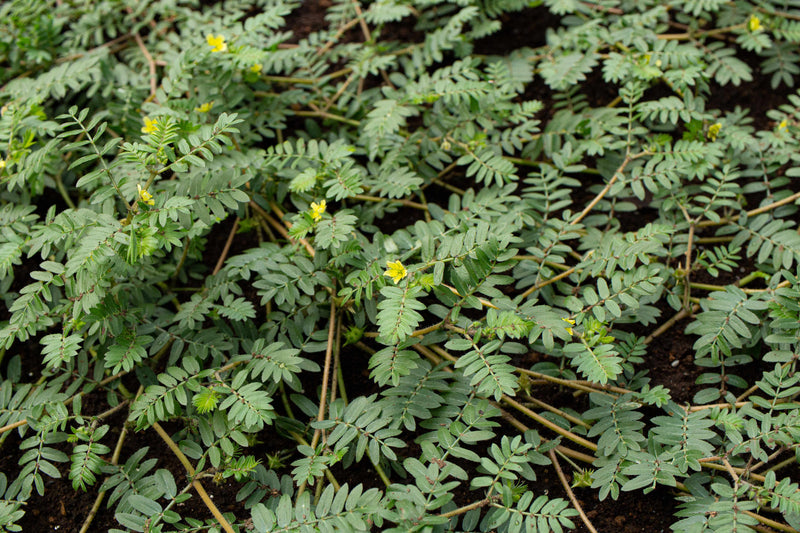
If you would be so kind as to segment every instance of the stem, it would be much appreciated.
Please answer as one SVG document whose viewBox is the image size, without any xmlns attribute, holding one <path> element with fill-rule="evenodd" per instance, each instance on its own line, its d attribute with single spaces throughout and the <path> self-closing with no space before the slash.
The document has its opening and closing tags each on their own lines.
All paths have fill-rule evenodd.
<svg viewBox="0 0 800 533">
<path fill-rule="evenodd" d="M 787 525 L 770 519 L 757 514 L 750 511 L 742 511 L 746 514 L 752 517 L 757 520 L 761 523 L 770 527 L 777 530 L 782 531 L 789 533 L 797 533 L 796 529 Z"/>
<path fill-rule="evenodd" d="M 773 461 L 788 449 L 785 447 L 780 447 L 776 451 L 769 455 L 765 461 L 760 461 L 747 467 L 750 472 L 755 472 L 759 470 L 759 469 Z M 766 471 L 772 471 L 779 470 L 779 467 L 788 466 L 785 461 L 784 461 L 770 468 Z M 790 463 L 797 460 L 794 458 L 790 458 Z"/>
<path fill-rule="evenodd" d="M 555 268 L 563 271 L 571 268 L 565 265 L 544 260 L 538 257 L 531 255 L 517 255 L 512 258 L 519 261 L 529 260 Z"/>
<path fill-rule="evenodd" d="M 337 378 L 340 374 L 340 361 L 341 337 L 342 321 L 340 320 L 336 327 L 336 338 L 333 351 L 333 375 L 337 377 L 332 381 L 331 388 L 331 398 L 329 403 L 331 404 L 336 400 L 337 386 L 343 383 Z M 346 406 L 347 403 L 344 391 L 344 387 L 341 387 L 341 391 L 343 395 L 343 400 Z"/>
<path fill-rule="evenodd" d="M 321 389 L 320 400 L 317 417 L 317 421 L 320 422 L 324 420 L 327 395 L 332 358 L 334 340 L 334 336 L 336 329 L 336 312 L 335 301 L 331 297 L 328 337 L 324 363 L 323 378 Z M 321 429 L 317 428 L 314 433 L 310 447 L 315 451 L 322 433 Z M 301 496 L 305 490 L 307 484 L 304 480 L 298 489 L 297 498 Z"/>
<path fill-rule="evenodd" d="M 297 244 L 295 240 L 289 236 L 287 228 L 277 221 L 262 208 L 255 201 L 251 200 L 249 204 L 256 212 L 284 238 L 293 244 Z M 300 243 L 305 247 L 311 257 L 315 257 L 315 249 L 304 239 L 299 239 Z M 287 224 L 287 227 L 291 228 L 291 224 Z"/>
<path fill-rule="evenodd" d="M 428 205 L 425 194 L 423 189 L 418 189 L 417 194 L 422 202 L 421 204 L 424 208 L 423 215 L 425 219 L 428 223 L 432 222 L 432 217 L 428 208 Z"/>
<path fill-rule="evenodd" d="M 328 467 L 324 471 L 325 476 L 337 492 L 340 488 L 340 485 L 335 478 Z M 292 431 L 288 431 L 289 435 L 297 442 L 303 445 L 308 446 L 309 444 L 301 435 Z"/>
<path fill-rule="evenodd" d="M 2 434 L 13 429 L 26 425 L 28 422 L 27 418 L 19 421 L 0 427 L 0 434 Z M 98 383 L 98 386 L 103 386 L 126 375 L 128 372 L 123 371 L 104 379 Z M 71 405 L 75 398 L 79 396 L 83 397 L 94 389 L 86 390 L 76 394 L 64 401 L 64 405 L 67 406 Z"/>
<path fill-rule="evenodd" d="M 746 216 L 749 217 L 769 211 L 793 202 L 796 200 L 800 199 L 800 191 L 790 196 L 762 207 L 751 210 L 746 212 Z M 716 226 L 735 222 L 741 218 L 741 215 L 736 215 L 731 217 L 721 219 L 716 222 L 710 220 L 699 222 L 696 226 L 703 227 Z"/>
<path fill-rule="evenodd" d="M 725 287 L 721 285 L 708 284 L 704 283 L 695 282 L 691 282 L 687 284 L 691 288 L 710 291 L 724 291 Z"/>
<path fill-rule="evenodd" d="M 648 152 L 643 152 L 635 156 L 628 155 L 615 172 L 613 176 L 606 185 L 584 209 L 580 214 L 569 223 L 569 225 L 575 225 L 585 218 L 610 190 L 613 185 L 629 163 L 638 157 L 645 155 Z"/>
<path fill-rule="evenodd" d="M 351 83 L 356 79 L 356 73 L 351 73 L 342 84 L 335 94 L 329 99 L 325 99 L 327 100 L 325 107 L 321 110 L 315 109 L 316 112 L 321 113 L 325 113 L 332 107 L 334 103 L 344 92 Z M 313 108 L 315 107 L 312 103 L 311 106 Z"/>
<path fill-rule="evenodd" d="M 360 5 L 358 0 L 353 0 L 353 4 L 357 15 L 357 19 L 361 28 L 365 41 L 370 42 L 372 41 L 372 36 L 368 26 L 367 25 Z"/>
<path fill-rule="evenodd" d="M 99 492 L 92 507 L 79 532 L 80 533 L 87 533 L 91 524 L 98 512 L 107 491 Z M 121 432 L 116 444 L 110 463 L 112 465 L 116 466 L 118 463 L 124 441 L 127 434 L 127 427 L 123 424 Z"/>
<path fill-rule="evenodd" d="M 769 472 L 776 472 L 783 468 L 791 465 L 796 463 L 797 459 L 794 457 L 790 457 L 766 470 Z"/>
<path fill-rule="evenodd" d="M 682 309 L 665 323 L 647 337 L 645 339 L 645 344 L 650 344 L 654 339 L 667 331 L 676 323 L 691 314 L 695 313 L 700 309 L 700 305 L 695 305 L 688 312 L 686 308 Z"/>
<path fill-rule="evenodd" d="M 656 36 L 660 40 L 686 40 L 703 37 L 713 37 L 727 33 L 735 30 L 747 28 L 747 23 L 738 23 L 740 24 L 732 25 L 727 27 L 697 32 L 691 32 L 672 34 L 660 34 Z"/>
<path fill-rule="evenodd" d="M 547 280 L 538 283 L 528 289 L 522 293 L 518 299 L 522 300 L 526 298 L 536 291 L 563 278 L 567 277 L 576 271 L 576 267 L 571 268 Z"/>
<path fill-rule="evenodd" d="M 536 398 L 526 394 L 526 400 L 531 403 L 539 407 L 547 410 L 567 420 L 576 425 L 579 425 L 587 429 L 591 429 L 591 425 L 580 419 L 544 402 Z"/>
<path fill-rule="evenodd" d="M 195 479 L 195 469 L 171 437 L 165 431 L 158 422 L 154 422 L 152 426 L 165 442 L 184 467 L 189 475 L 192 485 L 195 489 L 204 503 L 222 527 L 228 533 L 235 533 L 232 527 L 225 517 L 224 517 L 211 499 L 198 479 Z"/>
<path fill-rule="evenodd" d="M 705 462 L 701 460 L 700 463 L 702 467 L 725 472 L 732 473 L 738 476 L 745 475 L 749 478 L 757 481 L 761 483 L 764 483 L 766 479 L 764 476 L 747 471 L 743 468 L 722 465 L 714 462 Z"/>
<path fill-rule="evenodd" d="M 591 2 L 585 1 L 581 1 L 581 5 L 582 4 L 592 9 L 619 15 L 623 15 L 624 11 L 618 8 L 608 7 L 596 4 Z"/>
<path fill-rule="evenodd" d="M 695 239 L 696 244 L 705 244 L 716 243 L 731 242 L 734 238 L 731 236 L 726 236 L 722 237 L 700 237 Z"/>
<path fill-rule="evenodd" d="M 337 362 L 337 372 L 336 376 L 339 387 L 340 395 L 345 404 L 349 403 L 348 398 L 346 392 L 341 364 Z M 341 357 L 337 354 L 337 360 Z"/>
<path fill-rule="evenodd" d="M 717 408 L 736 408 L 743 407 L 751 402 L 738 401 L 733 404 L 728 403 L 724 403 L 701 405 L 697 405 L 689 406 L 688 410 L 691 412 L 695 412 L 708 409 Z"/>
<path fill-rule="evenodd" d="M 596 457 L 592 456 L 573 450 L 562 445 L 558 445 L 555 449 L 564 455 L 584 462 L 590 464 L 596 461 Z M 530 429 L 495 402 L 490 402 L 494 405 L 498 407 L 504 420 L 505 420 L 517 429 L 524 433 Z M 432 351 L 422 346 L 414 345 L 413 347 L 434 364 L 437 365 L 442 361 Z M 355 345 L 371 353 L 375 353 L 369 347 L 360 342 Z M 453 372 L 451 368 L 446 367 L 442 370 L 449 372 Z M 543 438 L 545 442 L 549 439 Z"/>
<path fill-rule="evenodd" d="M 477 297 L 478 301 L 485 307 L 488 307 L 494 309 L 499 309 L 495 305 L 490 302 L 489 301 L 479 297 Z M 450 290 L 454 294 L 463 299 L 467 297 L 461 295 L 456 288 L 443 283 L 440 285 Z"/>
<path fill-rule="evenodd" d="M 318 80 L 309 78 L 293 77 L 288 77 L 272 75 L 263 75 L 259 78 L 264 81 L 276 83 L 295 84 L 313 85 L 317 83 Z M 261 96 L 260 91 L 255 91 L 254 94 L 256 96 Z"/>
<path fill-rule="evenodd" d="M 279 389 L 282 402 L 287 415 L 290 419 L 294 420 L 296 419 L 293 413 L 288 397 L 283 380 L 281 380 L 279 384 Z"/>
<path fill-rule="evenodd" d="M 178 264 L 171 278 L 176 280 L 184 264 L 188 255 L 188 251 L 190 240 L 189 236 L 186 236 L 181 256 Z"/>
<path fill-rule="evenodd" d="M 411 333 L 409 337 L 421 337 L 427 334 L 438 330 L 442 328 L 445 324 L 443 321 L 428 327 L 422 328 Z"/>
<path fill-rule="evenodd" d="M 549 456 L 559 478 L 573 506 L 578 513 L 588 530 L 592 533 L 597 533 L 597 531 L 583 510 L 579 502 L 575 496 L 561 468 L 554 450 L 550 449 L 549 452 Z"/>
<path fill-rule="evenodd" d="M 597 445 L 569 431 L 564 429 L 524 406 L 511 398 L 504 395 L 503 402 L 521 412 L 547 428 L 564 437 L 582 446 L 595 452 L 597 451 Z"/>
<path fill-rule="evenodd" d="M 149 66 L 150 84 L 150 96 L 149 100 L 154 100 L 157 92 L 157 81 L 156 66 L 152 56 L 147 49 L 141 37 L 138 32 L 134 32 L 133 36 L 140 50 L 144 56 Z"/>
<path fill-rule="evenodd" d="M 603 386 L 598 385 L 592 382 L 575 380 L 568 380 L 540 373 L 522 368 L 516 367 L 515 369 L 519 372 L 538 379 L 541 379 L 563 386 L 586 392 L 598 392 L 607 394 L 611 393 L 624 394 L 633 393 L 629 390 L 624 388 L 609 385 Z"/>
<path fill-rule="evenodd" d="M 317 417 L 318 422 L 324 421 L 325 415 L 325 410 L 332 358 L 334 341 L 334 336 L 336 329 L 336 312 L 335 303 L 332 298 L 330 305 L 330 312 L 329 327 L 326 351 L 325 356 L 322 386 L 320 402 Z M 317 428 L 312 439 L 311 447 L 315 449 L 323 430 Z"/>
<path fill-rule="evenodd" d="M 212 276 L 216 275 L 221 269 L 229 252 L 230 248 L 236 232 L 238 228 L 240 220 L 238 216 L 237 216 L 231 229 L 221 254 L 212 273 Z"/>
<path fill-rule="evenodd" d="M 13 429 L 26 425 L 28 422 L 27 418 L 13 423 L 9 424 L 0 428 L 0 434 L 4 433 Z"/>
<path fill-rule="evenodd" d="M 334 120 L 348 124 L 357 127 L 360 125 L 359 121 L 351 119 L 322 110 L 318 111 L 307 111 L 300 110 L 292 112 L 298 116 L 314 117 Z"/>
<path fill-rule="evenodd" d="M 374 463 L 374 467 L 378 475 L 381 479 L 387 488 L 392 484 L 390 480 L 381 466 L 380 463 Z M 368 458 L 370 453 L 367 452 Z"/>
<path fill-rule="evenodd" d="M 746 276 L 742 278 L 737 282 L 737 286 L 741 287 L 750 283 L 756 279 L 761 278 L 768 280 L 770 276 L 763 272 L 759 271 L 753 271 Z"/>
<path fill-rule="evenodd" d="M 421 203 L 415 202 L 410 200 L 402 199 L 383 198 L 369 195 L 358 194 L 351 197 L 352 199 L 373 202 L 382 202 L 399 203 L 405 206 L 421 210 L 427 211 L 427 206 Z"/>
<path fill-rule="evenodd" d="M 610 386 L 600 386 L 594 383 L 586 381 L 570 380 L 555 377 L 518 367 L 514 367 L 516 371 L 530 376 L 535 378 L 540 379 L 578 390 L 591 393 L 595 392 L 607 394 L 614 393 L 621 394 L 632 393 L 632 391 L 620 387 Z M 458 359 L 445 350 L 435 345 L 428 347 L 417 345 L 411 346 L 438 365 L 439 359 L 433 352 L 435 352 L 444 359 L 455 363 Z M 368 350 L 372 350 L 365 346 L 367 345 L 362 345 Z"/>
<path fill-rule="evenodd" d="M 484 507 L 490 504 L 493 500 L 493 498 L 485 498 L 487 499 L 480 500 L 468 505 L 459 508 L 440 515 L 442 517 L 448 518 L 459 515 L 463 514 L 473 509 Z"/>
<path fill-rule="evenodd" d="M 54 179 L 58 190 L 60 194 L 70 209 L 76 209 L 77 207 L 69 195 L 64 185 L 62 178 L 62 172 L 55 173 Z"/>
<path fill-rule="evenodd" d="M 321 483 L 317 483 L 313 502 L 315 506 L 318 504 L 323 488 L 323 483 L 319 482 Z"/>
<path fill-rule="evenodd" d="M 442 187 L 451 192 L 456 194 L 463 195 L 466 191 L 450 184 L 442 180 L 437 178 L 432 178 L 432 182 Z"/>
<path fill-rule="evenodd" d="M 359 23 L 359 19 L 357 18 L 349 21 L 341 27 L 333 37 L 323 46 L 316 52 L 316 56 L 321 55 L 329 50 L 344 33 L 354 26 Z"/>
<path fill-rule="evenodd" d="M 691 294 L 690 274 L 691 274 L 693 238 L 694 239 L 695 225 L 690 223 L 687 245 L 685 267 L 684 292 L 683 309 L 690 309 L 689 301 Z M 686 214 L 685 209 L 683 214 Z M 682 210 L 683 206 L 681 206 Z"/>
<path fill-rule="evenodd" d="M 79 121 L 77 116 L 72 116 L 75 123 L 81 128 L 82 134 L 87 137 L 95 154 L 96 154 L 105 174 L 108 178 L 118 195 L 122 200 L 130 217 L 133 207 L 123 194 L 116 180 L 112 174 L 110 169 L 103 158 L 100 150 L 97 146 L 94 139 L 86 128 L 83 123 Z"/>
</svg>

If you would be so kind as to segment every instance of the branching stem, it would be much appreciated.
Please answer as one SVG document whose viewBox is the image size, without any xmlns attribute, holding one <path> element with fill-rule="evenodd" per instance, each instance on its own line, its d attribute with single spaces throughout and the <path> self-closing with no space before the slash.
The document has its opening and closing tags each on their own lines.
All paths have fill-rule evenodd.
<svg viewBox="0 0 800 533">
<path fill-rule="evenodd" d="M 597 531 L 585 513 L 571 488 L 569 483 L 561 468 L 556 455 L 552 448 L 548 453 L 561 483 L 567 494 L 573 506 L 578 513 L 581 519 L 587 528 L 592 533 L 597 533 Z"/>
<path fill-rule="evenodd" d="M 152 426 L 185 468 L 191 481 L 192 486 L 197 492 L 203 502 L 215 518 L 226 533 L 235 533 L 231 525 L 219 510 L 211 499 L 198 479 L 195 478 L 195 469 L 174 441 L 159 424 L 158 422 L 154 422 Z"/>
</svg>

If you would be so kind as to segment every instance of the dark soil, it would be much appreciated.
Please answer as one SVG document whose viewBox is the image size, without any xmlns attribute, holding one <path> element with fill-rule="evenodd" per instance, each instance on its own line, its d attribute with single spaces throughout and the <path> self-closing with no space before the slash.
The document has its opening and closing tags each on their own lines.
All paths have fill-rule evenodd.
<svg viewBox="0 0 800 533">
<path fill-rule="evenodd" d="M 67 478 L 70 463 L 59 464 L 62 480 L 56 480 L 45 477 L 45 496 L 34 495 L 27 503 L 28 512 L 19 524 L 25 532 L 78 532 L 83 525 L 97 497 L 98 485 L 85 492 L 73 489 Z M 120 460 L 121 465 L 135 452 L 144 447 L 150 447 L 149 457 L 161 457 L 154 469 L 166 468 L 172 473 L 179 490 L 188 484 L 186 473 L 181 464 L 153 429 L 138 433 L 130 432 L 124 443 Z M 229 479 L 217 484 L 209 479 L 203 479 L 202 484 L 222 513 L 232 512 L 242 519 L 249 516 L 235 498 L 241 486 Z M 189 491 L 192 497 L 185 502 L 176 504 L 174 509 L 179 515 L 201 519 L 213 519 L 211 513 L 194 491 Z M 119 527 L 105 499 L 88 531 L 97 532 Z M 11 471 L 19 455 L 3 456 L 0 462 L 0 470 Z M 120 423 L 113 427 L 106 438 L 107 442 L 117 442 L 122 420 L 116 420 Z M 176 426 L 164 423 L 165 430 L 169 433 Z"/>
</svg>

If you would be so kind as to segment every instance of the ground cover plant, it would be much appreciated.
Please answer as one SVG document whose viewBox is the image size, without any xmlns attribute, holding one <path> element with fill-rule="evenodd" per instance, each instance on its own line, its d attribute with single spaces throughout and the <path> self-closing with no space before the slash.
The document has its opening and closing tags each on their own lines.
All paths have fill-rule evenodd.
<svg viewBox="0 0 800 533">
<path fill-rule="evenodd" d="M 800 357 L 800 236 L 798 232 L 800 99 L 794 88 L 800 72 L 800 5 L 797 1 L 645 0 L 320 0 L 141 1 L 11 0 L 0 5 L 0 448 L 0 531 L 503 531 L 795 531 L 799 529 Z"/>
</svg>

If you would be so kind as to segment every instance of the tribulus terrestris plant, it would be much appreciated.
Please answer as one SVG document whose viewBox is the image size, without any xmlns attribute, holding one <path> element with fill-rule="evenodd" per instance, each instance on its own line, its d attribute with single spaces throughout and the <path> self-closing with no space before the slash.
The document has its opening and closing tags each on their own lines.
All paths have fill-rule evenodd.
<svg viewBox="0 0 800 533">
<path fill-rule="evenodd" d="M 149 1 L 8 0 L 0 8 L 0 277 L 3 297 L 0 315 L 1 530 L 31 527 L 47 493 L 65 484 L 95 504 L 74 511 L 81 531 L 374 531 L 401 532 L 597 530 L 587 504 L 635 497 L 668 500 L 674 532 L 794 531 L 800 527 L 797 455 L 800 444 L 800 288 L 798 210 L 800 97 L 793 88 L 800 70 L 800 4 L 787 0 L 404 0 L 305 2 L 289 0 Z M 236 487 L 225 508 L 212 498 L 220 483 Z M 688 339 L 685 358 L 658 348 Z M 508 29 L 529 20 L 524 44 Z M 766 88 L 754 100 L 742 88 Z"/>
</svg>

